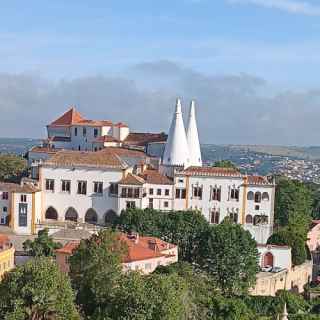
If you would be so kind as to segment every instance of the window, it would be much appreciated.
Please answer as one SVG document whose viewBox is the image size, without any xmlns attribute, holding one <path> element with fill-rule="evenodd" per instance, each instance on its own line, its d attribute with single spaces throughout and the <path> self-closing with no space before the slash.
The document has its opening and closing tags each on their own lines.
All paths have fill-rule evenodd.
<svg viewBox="0 0 320 320">
<path fill-rule="evenodd" d="M 169 207 L 169 202 L 167 201 L 164 202 L 164 207 L 167 208 Z"/>
<path fill-rule="evenodd" d="M 24 202 L 23 203 L 27 202 L 27 196 L 22 194 L 20 197 L 20 202 Z"/>
<path fill-rule="evenodd" d="M 202 199 L 202 187 L 196 186 L 194 186 L 193 189 L 193 197 L 195 198 Z"/>
<path fill-rule="evenodd" d="M 247 200 L 251 200 L 249 201 L 254 200 L 254 193 L 251 191 L 250 190 L 247 194 Z"/>
<path fill-rule="evenodd" d="M 253 221 L 254 225 L 268 224 L 268 216 L 264 215 L 255 215 Z"/>
<path fill-rule="evenodd" d="M 269 196 L 268 192 L 263 192 L 262 196 L 262 200 L 265 201 L 269 201 Z"/>
<path fill-rule="evenodd" d="M 132 188 L 128 188 L 127 191 L 127 197 L 129 198 L 133 198 L 133 189 Z"/>
<path fill-rule="evenodd" d="M 111 183 L 109 189 L 110 194 L 114 195 L 118 195 L 118 184 L 115 183 Z"/>
<path fill-rule="evenodd" d="M 161 196 L 161 189 L 157 189 L 157 195 L 160 196 Z"/>
<path fill-rule="evenodd" d="M 259 205 L 255 205 L 255 210 L 260 210 L 260 206 Z"/>
<path fill-rule="evenodd" d="M 140 192 L 139 188 L 135 188 L 134 191 L 134 198 L 139 198 L 140 194 Z"/>
<path fill-rule="evenodd" d="M 126 208 L 129 209 L 135 209 L 136 208 L 135 201 L 127 201 L 126 204 Z"/>
<path fill-rule="evenodd" d="M 83 127 L 83 136 L 85 137 L 87 133 L 86 127 Z"/>
<path fill-rule="evenodd" d="M 77 136 L 78 132 L 78 128 L 74 128 L 74 135 Z"/>
<path fill-rule="evenodd" d="M 27 204 L 25 203 L 19 203 L 19 226 L 22 227 L 26 227 L 27 225 Z"/>
<path fill-rule="evenodd" d="M 186 189 L 177 188 L 176 191 L 176 199 L 185 199 L 186 197 Z"/>
<path fill-rule="evenodd" d="M 238 223 L 238 213 L 230 213 L 230 218 L 232 222 L 237 223 Z"/>
<path fill-rule="evenodd" d="M 150 188 L 149 190 L 149 194 L 152 195 L 153 195 L 154 190 L 152 189 L 154 188 Z"/>
<path fill-rule="evenodd" d="M 7 212 L 7 207 L 3 207 L 3 212 Z"/>
<path fill-rule="evenodd" d="M 98 135 L 98 129 L 96 128 L 94 128 L 94 137 L 97 137 Z"/>
<path fill-rule="evenodd" d="M 122 198 L 126 198 L 127 196 L 127 188 L 122 188 L 121 191 L 121 196 Z"/>
<path fill-rule="evenodd" d="M 182 179 L 178 179 L 179 184 L 180 183 L 183 183 L 185 181 Z"/>
<path fill-rule="evenodd" d="M 61 183 L 61 191 L 66 193 L 70 193 L 71 187 L 70 189 L 71 185 L 71 181 L 69 180 L 62 180 Z"/>
<path fill-rule="evenodd" d="M 239 201 L 239 189 L 237 188 L 232 188 L 230 192 L 230 198 L 233 200 Z"/>
<path fill-rule="evenodd" d="M 212 190 L 212 200 L 217 201 L 221 201 L 221 187 L 217 188 L 219 187 L 214 187 Z"/>
<path fill-rule="evenodd" d="M 170 194 L 170 190 L 169 189 L 165 189 L 165 196 L 169 196 Z"/>
<path fill-rule="evenodd" d="M 252 214 L 251 216 L 250 214 L 246 216 L 246 224 L 252 224 L 253 223 L 253 219 Z"/>
<path fill-rule="evenodd" d="M 81 150 L 81 146 L 79 144 L 78 148 L 79 152 Z"/>
<path fill-rule="evenodd" d="M 153 209 L 153 198 L 149 198 L 149 209 Z"/>
<path fill-rule="evenodd" d="M 8 200 L 8 192 L 3 192 L 2 195 L 2 199 L 4 200 Z"/>
<path fill-rule="evenodd" d="M 255 195 L 254 199 L 256 203 L 260 203 L 261 201 L 261 193 L 260 192 L 256 192 Z"/>
<path fill-rule="evenodd" d="M 46 190 L 49 191 L 55 192 L 54 191 L 54 180 L 52 179 L 46 179 Z"/>
<path fill-rule="evenodd" d="M 214 224 L 219 224 L 220 220 L 220 212 L 218 210 L 214 209 L 211 213 L 211 223 Z"/>
<path fill-rule="evenodd" d="M 77 192 L 79 194 L 86 195 L 87 193 L 87 182 L 85 181 L 78 181 L 78 185 Z"/>
<path fill-rule="evenodd" d="M 102 194 L 103 192 L 103 182 L 94 182 L 94 193 L 98 194 Z"/>
</svg>

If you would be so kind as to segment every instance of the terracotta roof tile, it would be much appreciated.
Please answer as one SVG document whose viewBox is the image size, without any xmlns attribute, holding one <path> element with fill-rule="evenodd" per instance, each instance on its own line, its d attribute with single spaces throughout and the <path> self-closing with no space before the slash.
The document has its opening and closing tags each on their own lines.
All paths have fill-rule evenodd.
<svg viewBox="0 0 320 320">
<path fill-rule="evenodd" d="M 29 151 L 29 152 L 42 153 L 53 154 L 57 153 L 57 152 L 62 150 L 63 149 L 58 149 L 46 147 L 36 146 L 34 147 L 32 147 Z"/>
<path fill-rule="evenodd" d="M 28 184 L 24 184 L 22 185 L 13 183 L 1 182 L 0 183 L 0 191 L 8 192 L 27 193 L 32 193 L 40 191 L 39 189 L 32 185 Z"/>
<path fill-rule="evenodd" d="M 131 132 L 133 133 L 129 133 L 129 134 L 124 141 L 125 144 L 130 145 L 145 146 L 149 143 L 154 142 L 166 142 L 167 138 L 167 135 L 163 133 L 139 133 Z"/>
<path fill-rule="evenodd" d="M 136 175 L 129 173 L 125 176 L 127 177 L 122 178 L 118 183 L 124 185 L 143 185 L 145 183 L 144 179 Z"/>
<path fill-rule="evenodd" d="M 154 184 L 173 185 L 173 181 L 164 175 L 161 174 L 161 173 L 154 169 L 146 169 L 139 175 L 147 182 L 145 183 Z"/>
<path fill-rule="evenodd" d="M 272 184 L 266 177 L 262 176 L 255 176 L 249 175 L 247 176 L 248 180 L 249 185 L 250 184 L 257 185 L 261 185 Z"/>
<path fill-rule="evenodd" d="M 192 175 L 201 176 L 227 176 L 238 177 L 242 177 L 241 173 L 235 169 L 231 168 L 213 167 L 199 167 L 191 166 L 182 171 L 177 173 L 182 173 L 184 174 L 194 176 Z"/>
<path fill-rule="evenodd" d="M 72 254 L 78 247 L 80 243 L 80 241 L 70 241 L 61 248 L 60 249 L 56 249 L 55 252 L 65 254 Z"/>
<path fill-rule="evenodd" d="M 119 143 L 120 141 L 113 137 L 109 135 L 103 135 L 105 136 L 101 136 L 96 139 L 95 142 L 115 142 Z"/>
<path fill-rule="evenodd" d="M 65 126 L 75 124 L 80 122 L 81 121 L 85 120 L 82 116 L 78 111 L 76 111 L 75 107 L 72 107 L 61 116 L 56 120 L 51 123 L 50 126 Z"/>
</svg>

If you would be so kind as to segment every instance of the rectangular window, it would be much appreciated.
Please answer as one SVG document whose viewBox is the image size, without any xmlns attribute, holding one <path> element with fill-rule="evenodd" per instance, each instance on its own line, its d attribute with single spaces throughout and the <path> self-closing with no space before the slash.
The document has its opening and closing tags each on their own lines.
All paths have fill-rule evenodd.
<svg viewBox="0 0 320 320">
<path fill-rule="evenodd" d="M 221 202 L 219 201 L 221 201 L 221 186 L 220 188 L 216 187 L 215 186 L 212 190 L 212 200 L 217 201 Z"/>
<path fill-rule="evenodd" d="M 195 198 L 202 199 L 202 187 L 196 186 L 194 187 L 193 188 L 193 197 Z"/>
<path fill-rule="evenodd" d="M 140 192 L 139 188 L 135 188 L 134 191 L 134 198 L 139 198 Z"/>
<path fill-rule="evenodd" d="M 185 199 L 186 197 L 186 190 L 185 188 L 181 189 L 177 188 L 176 191 L 176 198 L 179 199 Z"/>
<path fill-rule="evenodd" d="M 235 188 L 232 188 L 230 194 L 230 198 L 234 200 L 239 201 L 239 189 Z"/>
<path fill-rule="evenodd" d="M 27 196 L 22 194 L 20 197 L 20 202 L 25 202 L 23 203 L 27 202 Z"/>
<path fill-rule="evenodd" d="M 3 212 L 7 212 L 7 207 L 3 207 Z"/>
<path fill-rule="evenodd" d="M 8 192 L 3 192 L 2 195 L 2 199 L 4 200 L 8 200 Z"/>
<path fill-rule="evenodd" d="M 82 195 L 86 195 L 87 193 L 87 182 L 85 181 L 78 181 L 78 186 L 77 193 Z"/>
<path fill-rule="evenodd" d="M 152 189 L 154 188 L 150 188 L 149 190 L 149 194 L 152 195 L 153 195 L 154 190 Z"/>
<path fill-rule="evenodd" d="M 220 215 L 219 211 L 215 210 L 214 209 L 211 213 L 211 223 L 214 224 L 219 224 L 220 220 Z"/>
<path fill-rule="evenodd" d="M 149 198 L 149 209 L 153 209 L 153 198 Z"/>
<path fill-rule="evenodd" d="M 167 201 L 164 202 L 164 207 L 167 208 L 169 207 L 169 202 Z"/>
<path fill-rule="evenodd" d="M 83 127 L 83 136 L 85 137 L 87 133 L 86 127 Z"/>
<path fill-rule="evenodd" d="M 71 187 L 71 181 L 69 180 L 62 180 L 61 183 L 61 191 L 66 193 L 70 193 Z"/>
<path fill-rule="evenodd" d="M 94 182 L 94 193 L 98 194 L 102 194 L 103 192 L 103 182 Z"/>
<path fill-rule="evenodd" d="M 110 194 L 113 195 L 118 195 L 118 184 L 115 183 L 111 183 L 109 189 Z"/>
<path fill-rule="evenodd" d="M 122 188 L 121 191 L 121 196 L 122 198 L 126 198 L 127 196 L 127 188 Z"/>
<path fill-rule="evenodd" d="M 170 190 L 169 189 L 165 189 L 165 196 L 169 196 L 170 192 Z"/>
<path fill-rule="evenodd" d="M 74 128 L 74 135 L 77 136 L 78 132 L 78 128 Z"/>
<path fill-rule="evenodd" d="M 55 192 L 54 191 L 54 180 L 52 179 L 46 179 L 46 190 L 49 191 Z"/>
<path fill-rule="evenodd" d="M 157 195 L 160 196 L 161 196 L 161 189 L 157 189 Z"/>
<path fill-rule="evenodd" d="M 97 137 L 98 135 L 98 129 L 96 128 L 94 128 L 94 137 Z"/>
<path fill-rule="evenodd" d="M 135 209 L 136 208 L 135 201 L 127 201 L 126 204 L 126 208 L 129 209 Z"/>
<path fill-rule="evenodd" d="M 129 198 L 133 198 L 133 189 L 132 188 L 128 188 L 127 198 L 128 197 Z"/>
<path fill-rule="evenodd" d="M 25 203 L 19 203 L 19 226 L 22 227 L 26 227 L 27 225 L 27 204 Z"/>
</svg>

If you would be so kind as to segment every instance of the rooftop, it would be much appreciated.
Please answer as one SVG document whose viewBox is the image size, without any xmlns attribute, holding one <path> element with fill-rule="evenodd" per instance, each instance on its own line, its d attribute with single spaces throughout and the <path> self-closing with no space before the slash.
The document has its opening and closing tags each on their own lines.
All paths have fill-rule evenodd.
<svg viewBox="0 0 320 320">
<path fill-rule="evenodd" d="M 27 193 L 32 193 L 40 191 L 39 189 L 34 186 L 30 184 L 26 184 L 20 185 L 20 184 L 4 182 L 0 182 L 0 191 L 8 192 Z"/>
<path fill-rule="evenodd" d="M 242 177 L 242 174 L 237 170 L 232 168 L 212 167 L 198 167 L 192 166 L 178 172 L 186 175 L 193 176 L 227 176 L 238 177 Z"/>
</svg>

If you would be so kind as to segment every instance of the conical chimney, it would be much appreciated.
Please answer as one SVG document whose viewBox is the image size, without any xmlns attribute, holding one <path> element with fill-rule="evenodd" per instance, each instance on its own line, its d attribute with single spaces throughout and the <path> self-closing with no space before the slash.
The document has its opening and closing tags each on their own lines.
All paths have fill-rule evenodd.
<svg viewBox="0 0 320 320">
<path fill-rule="evenodd" d="M 195 113 L 195 102 L 196 101 L 192 100 L 190 106 L 188 121 L 187 134 L 187 140 L 189 148 L 190 158 L 190 165 L 193 166 L 202 166 L 201 152 L 199 139 L 197 125 Z"/>
<path fill-rule="evenodd" d="M 178 166 L 182 166 L 186 167 L 190 166 L 190 161 L 189 150 L 187 142 L 186 133 L 183 121 L 182 113 L 181 108 L 181 103 L 180 99 L 177 99 L 176 104 L 175 113 L 174 113 L 169 132 L 164 152 L 163 157 L 163 165 Z"/>
</svg>

